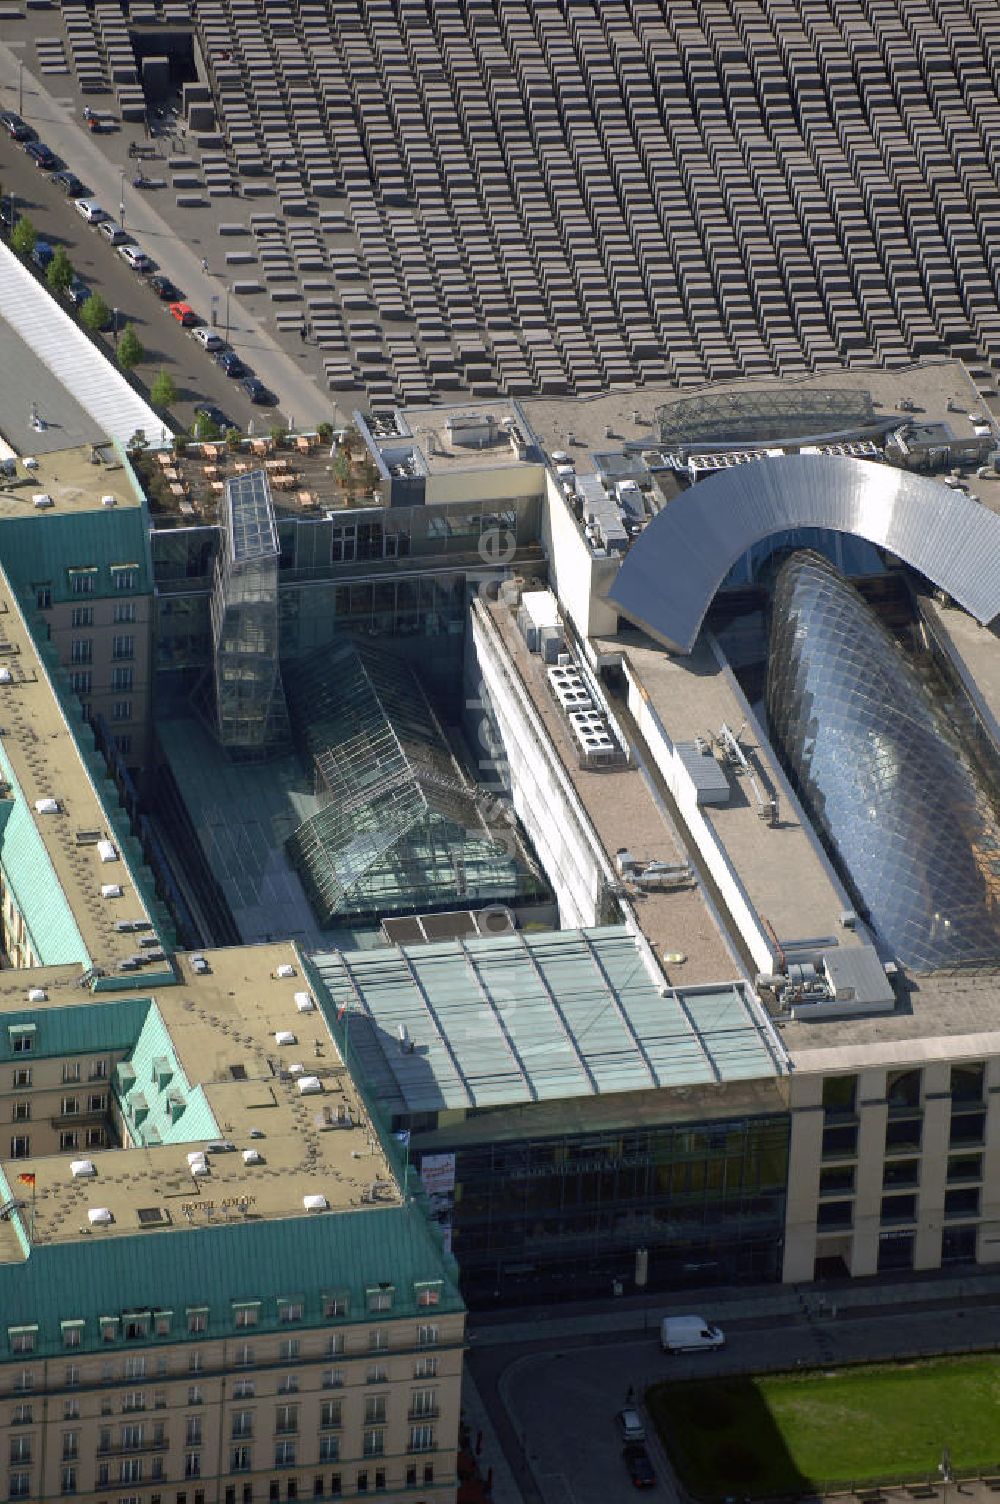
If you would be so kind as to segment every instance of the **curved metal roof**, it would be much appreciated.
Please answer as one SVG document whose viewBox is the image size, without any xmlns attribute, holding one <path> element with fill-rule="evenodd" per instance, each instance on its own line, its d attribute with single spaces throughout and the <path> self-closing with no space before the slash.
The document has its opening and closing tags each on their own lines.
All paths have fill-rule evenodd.
<svg viewBox="0 0 1000 1504">
<path fill-rule="evenodd" d="M 939 483 L 878 463 L 837 456 L 793 455 L 738 466 L 698 483 L 658 514 L 632 546 L 609 594 L 620 612 L 676 652 L 689 653 L 695 644 L 704 616 L 731 567 L 755 544 L 772 535 L 800 528 L 822 528 L 855 535 L 892 552 L 945 591 L 984 625 L 1000 613 L 1000 517 Z"/>
</svg>

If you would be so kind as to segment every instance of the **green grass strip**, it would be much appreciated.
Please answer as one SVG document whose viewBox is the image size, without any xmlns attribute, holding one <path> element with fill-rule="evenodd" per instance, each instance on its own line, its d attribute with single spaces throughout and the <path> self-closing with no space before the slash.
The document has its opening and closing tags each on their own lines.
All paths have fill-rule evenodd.
<svg viewBox="0 0 1000 1504">
<path fill-rule="evenodd" d="M 695 1496 L 706 1500 L 798 1494 L 827 1487 L 869 1483 L 879 1479 L 936 1477 L 943 1449 L 948 1447 L 954 1470 L 1000 1473 L 1000 1358 L 977 1356 L 896 1364 L 825 1369 L 789 1374 L 657 1384 L 646 1393 L 647 1407 L 682 1482 Z"/>
</svg>

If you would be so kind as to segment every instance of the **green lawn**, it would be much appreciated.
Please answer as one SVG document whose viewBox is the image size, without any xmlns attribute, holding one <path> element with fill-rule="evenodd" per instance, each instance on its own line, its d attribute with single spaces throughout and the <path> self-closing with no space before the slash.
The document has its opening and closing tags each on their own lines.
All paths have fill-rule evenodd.
<svg viewBox="0 0 1000 1504">
<path fill-rule="evenodd" d="M 647 1392 L 646 1404 L 680 1477 L 697 1497 L 707 1499 L 785 1494 L 886 1477 L 936 1476 L 944 1446 L 949 1448 L 953 1468 L 1000 1472 L 1000 1358 L 971 1357 L 769 1376 L 658 1384 Z"/>
</svg>

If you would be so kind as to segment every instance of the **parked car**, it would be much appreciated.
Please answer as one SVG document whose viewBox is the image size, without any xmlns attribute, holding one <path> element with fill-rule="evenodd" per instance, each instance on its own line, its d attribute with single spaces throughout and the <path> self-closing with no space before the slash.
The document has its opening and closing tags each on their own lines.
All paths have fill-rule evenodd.
<svg viewBox="0 0 1000 1504">
<path fill-rule="evenodd" d="M 74 205 L 78 213 L 90 224 L 99 224 L 107 219 L 107 215 L 97 200 L 89 198 L 76 198 Z"/>
<path fill-rule="evenodd" d="M 241 382 L 242 388 L 254 404 L 267 405 L 273 405 L 274 401 L 273 394 L 268 390 L 260 379 L 253 375 L 248 375 Z"/>
<path fill-rule="evenodd" d="M 630 1443 L 630 1442 L 641 1443 L 646 1440 L 646 1430 L 640 1414 L 634 1407 L 626 1407 L 619 1411 L 616 1418 L 623 1442 Z"/>
<path fill-rule="evenodd" d="M 220 408 L 212 403 L 205 402 L 196 405 L 194 409 L 195 419 L 203 418 L 210 423 L 222 433 L 234 426 L 232 422 Z"/>
<path fill-rule="evenodd" d="M 223 344 L 221 337 L 213 330 L 207 326 L 203 326 L 193 329 L 193 336 L 206 350 L 213 351 L 221 349 Z"/>
<path fill-rule="evenodd" d="M 148 285 L 160 300 L 170 303 L 180 302 L 180 292 L 169 279 L 161 274 L 150 277 Z"/>
<path fill-rule="evenodd" d="M 645 1448 L 641 1445 L 629 1445 L 623 1449 L 623 1458 L 633 1486 L 637 1488 L 649 1488 L 654 1486 L 656 1481 L 655 1473 Z"/>
<path fill-rule="evenodd" d="M 39 170 L 52 171 L 58 167 L 58 158 L 42 141 L 28 140 L 25 145 L 25 152 L 33 160 L 34 164 Z"/>
<path fill-rule="evenodd" d="M 37 239 L 31 251 L 30 258 L 43 272 L 52 260 L 54 255 L 54 248 L 45 240 Z"/>
<path fill-rule="evenodd" d="M 12 229 L 17 217 L 14 195 L 5 195 L 0 198 L 0 222 L 8 231 Z"/>
<path fill-rule="evenodd" d="M 19 142 L 26 142 L 34 139 L 36 133 L 19 114 L 13 111 L 2 111 L 0 115 L 0 123 L 12 139 Z"/>
<path fill-rule="evenodd" d="M 226 346 L 214 351 L 214 359 L 227 376 L 234 379 L 245 377 L 249 374 L 247 368 L 235 351 Z"/>
<path fill-rule="evenodd" d="M 62 189 L 69 198 L 78 198 L 86 192 L 85 185 L 75 174 L 67 169 L 63 169 L 52 174 L 51 181 Z"/>
<path fill-rule="evenodd" d="M 153 264 L 148 255 L 138 246 L 131 243 L 127 243 L 118 246 L 118 253 L 122 258 L 134 271 L 141 274 L 152 270 Z"/>
<path fill-rule="evenodd" d="M 98 229 L 110 242 L 114 247 L 130 242 L 131 238 L 128 232 L 110 218 L 106 217 L 98 223 Z"/>
<path fill-rule="evenodd" d="M 192 327 L 198 323 L 198 317 L 190 305 L 182 301 L 170 303 L 169 312 L 176 321 L 184 327 Z"/>
<path fill-rule="evenodd" d="M 92 289 L 78 277 L 74 277 L 66 291 L 66 295 L 71 304 L 78 309 L 92 296 Z"/>
</svg>

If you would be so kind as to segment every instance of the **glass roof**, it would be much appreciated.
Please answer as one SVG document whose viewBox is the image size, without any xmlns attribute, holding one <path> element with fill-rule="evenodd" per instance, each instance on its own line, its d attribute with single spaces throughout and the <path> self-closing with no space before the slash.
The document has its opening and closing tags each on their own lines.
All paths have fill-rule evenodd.
<svg viewBox="0 0 1000 1504">
<path fill-rule="evenodd" d="M 917 972 L 996 961 L 1000 956 L 1000 830 L 995 809 L 948 717 L 898 643 L 851 585 L 822 557 L 809 551 L 793 553 L 778 572 L 773 596 L 767 683 L 767 708 L 772 733 L 803 803 L 878 935 L 904 965 Z"/>
<path fill-rule="evenodd" d="M 266 471 L 257 470 L 226 480 L 226 496 L 229 513 L 229 530 L 233 558 L 236 564 L 275 557 L 281 554 Z"/>
<path fill-rule="evenodd" d="M 758 1005 L 742 982 L 680 990 L 654 983 L 633 937 L 620 925 L 592 929 L 497 936 L 319 955 L 313 958 L 327 990 L 331 1024 L 384 1103 L 406 1113 L 543 1101 L 620 1092 L 772 1078 L 783 1073 L 786 1060 Z M 404 1027 L 415 1048 L 405 1052 L 399 1048 L 399 1028 Z"/>
<path fill-rule="evenodd" d="M 379 649 L 348 644 L 323 652 L 288 671 L 286 689 L 299 749 L 314 771 L 319 808 L 302 823 L 286 844 L 321 925 L 359 917 L 540 895 L 544 888 L 509 826 L 499 835 L 491 830 L 477 802 L 477 789 L 462 773 L 412 668 Z"/>
</svg>

